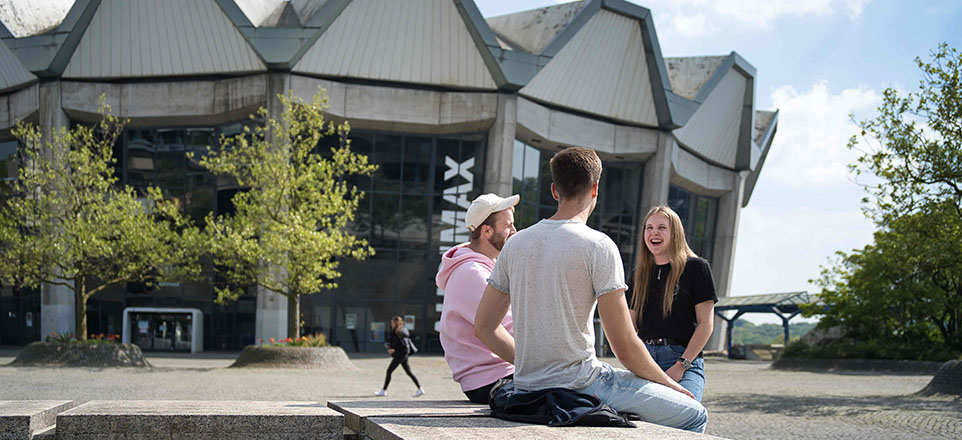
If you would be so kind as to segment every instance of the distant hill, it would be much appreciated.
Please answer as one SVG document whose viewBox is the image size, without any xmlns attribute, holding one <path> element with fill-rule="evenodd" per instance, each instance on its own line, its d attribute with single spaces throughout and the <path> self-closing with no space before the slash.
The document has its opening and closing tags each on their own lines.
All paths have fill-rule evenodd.
<svg viewBox="0 0 962 440">
<path fill-rule="evenodd" d="M 732 336 L 733 344 L 780 344 L 784 343 L 783 326 L 776 324 L 765 324 L 757 325 L 744 319 L 740 319 L 736 321 Z M 807 323 L 803 322 L 799 323 L 790 324 L 790 339 L 793 341 L 804 335 L 817 325 L 814 323 Z"/>
</svg>

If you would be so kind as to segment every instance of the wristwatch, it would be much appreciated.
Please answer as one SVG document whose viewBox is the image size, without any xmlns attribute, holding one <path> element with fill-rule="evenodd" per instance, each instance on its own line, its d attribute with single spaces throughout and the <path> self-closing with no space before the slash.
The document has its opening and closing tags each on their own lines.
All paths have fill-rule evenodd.
<svg viewBox="0 0 962 440">
<path fill-rule="evenodd" d="M 679 357 L 678 362 L 680 362 L 685 370 L 690 369 L 692 366 L 692 361 L 683 357 Z"/>
</svg>

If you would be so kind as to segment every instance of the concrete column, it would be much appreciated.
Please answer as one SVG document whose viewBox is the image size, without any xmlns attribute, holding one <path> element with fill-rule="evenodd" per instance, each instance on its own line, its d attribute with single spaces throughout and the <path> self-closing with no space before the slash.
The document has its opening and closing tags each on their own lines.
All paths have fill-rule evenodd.
<svg viewBox="0 0 962 440">
<path fill-rule="evenodd" d="M 667 203 L 671 176 L 671 159 L 673 150 L 675 146 L 675 141 L 672 135 L 668 133 L 659 133 L 656 153 L 645 162 L 644 177 L 642 189 L 642 198 L 639 223 L 644 221 L 644 216 L 650 208 Z M 643 230 L 643 224 L 639 224 L 639 230 Z"/>
<path fill-rule="evenodd" d="M 733 272 L 733 266 L 737 232 L 746 172 L 734 174 L 732 185 L 733 190 L 719 198 L 718 212 L 717 216 L 712 264 L 716 292 L 719 299 L 730 296 L 731 277 Z M 716 350 L 724 348 L 726 324 L 721 319 L 716 319 L 712 337 L 706 345 L 706 350 Z"/>
<path fill-rule="evenodd" d="M 53 332 L 62 333 L 71 333 L 75 331 L 76 323 L 75 311 L 76 307 L 75 297 L 72 290 L 64 286 L 44 283 L 41 287 L 41 313 L 40 322 L 42 336 L 46 336 Z M 62 109 L 61 100 L 61 81 L 52 81 L 40 84 L 39 97 L 39 120 L 40 128 L 45 140 L 49 140 L 53 130 L 58 130 L 69 125 L 69 119 Z"/>
<path fill-rule="evenodd" d="M 287 298 L 263 288 L 257 287 L 257 302 L 255 328 L 255 340 L 274 338 L 283 339 L 288 336 L 288 302 Z M 276 95 L 286 95 L 290 87 L 290 74 L 284 73 L 269 73 L 267 84 L 267 98 L 266 107 L 270 119 L 280 120 L 284 109 Z M 306 101 L 312 97 L 304 97 Z"/>
<path fill-rule="evenodd" d="M 494 193 L 504 197 L 512 194 L 512 164 L 517 121 L 517 95 L 509 94 L 498 94 L 497 113 L 495 122 L 488 132 L 488 142 L 485 166 L 484 193 Z"/>
</svg>

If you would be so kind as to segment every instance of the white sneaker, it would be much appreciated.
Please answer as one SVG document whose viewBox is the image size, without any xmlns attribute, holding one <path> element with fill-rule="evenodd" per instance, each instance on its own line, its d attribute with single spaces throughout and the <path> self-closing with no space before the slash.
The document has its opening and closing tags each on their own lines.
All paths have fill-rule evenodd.
<svg viewBox="0 0 962 440">
<path fill-rule="evenodd" d="M 382 389 L 377 392 L 374 393 L 374 397 L 375 396 L 381 397 L 386 396 L 387 393 L 386 390 Z"/>
<path fill-rule="evenodd" d="M 418 388 L 412 397 L 419 397 L 425 394 L 425 393 L 422 388 Z"/>
</svg>

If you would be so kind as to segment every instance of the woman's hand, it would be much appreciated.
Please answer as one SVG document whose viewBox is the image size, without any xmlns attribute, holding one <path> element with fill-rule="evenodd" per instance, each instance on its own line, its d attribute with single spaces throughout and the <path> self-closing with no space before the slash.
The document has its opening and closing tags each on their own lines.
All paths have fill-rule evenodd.
<svg viewBox="0 0 962 440">
<path fill-rule="evenodd" d="M 390 354 L 393 354 L 395 350 L 390 348 L 388 350 L 387 348 L 387 352 Z"/>
<path fill-rule="evenodd" d="M 677 382 L 681 380 L 685 370 L 683 366 L 680 362 L 677 362 L 669 368 L 666 373 L 671 379 Z"/>
</svg>

